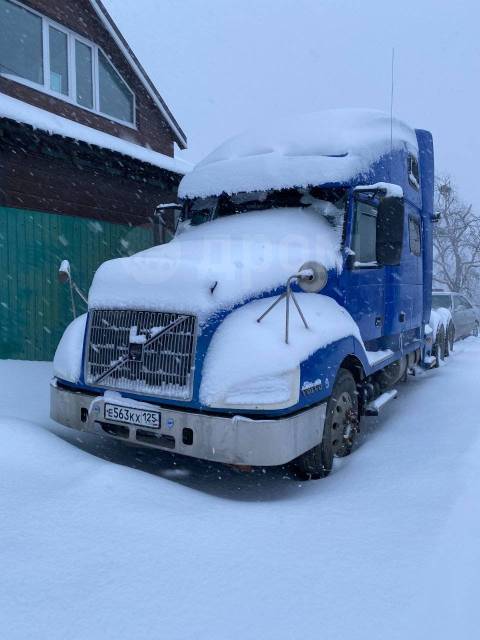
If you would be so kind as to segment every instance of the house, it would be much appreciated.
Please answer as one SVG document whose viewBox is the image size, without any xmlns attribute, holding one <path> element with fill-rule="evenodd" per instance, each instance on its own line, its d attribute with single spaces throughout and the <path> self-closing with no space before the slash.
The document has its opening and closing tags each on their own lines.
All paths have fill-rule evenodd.
<svg viewBox="0 0 480 640">
<path fill-rule="evenodd" d="M 106 259 L 131 254 L 153 244 L 153 213 L 158 203 L 175 201 L 178 182 L 189 166 L 174 157 L 174 147 L 186 148 L 186 137 L 159 93 L 99 0 L 0 0 L 0 358 L 51 359 L 62 332 L 72 317 L 69 290 L 57 282 L 57 270 L 62 259 L 69 258 L 75 280 L 86 292 L 95 269 Z"/>
</svg>

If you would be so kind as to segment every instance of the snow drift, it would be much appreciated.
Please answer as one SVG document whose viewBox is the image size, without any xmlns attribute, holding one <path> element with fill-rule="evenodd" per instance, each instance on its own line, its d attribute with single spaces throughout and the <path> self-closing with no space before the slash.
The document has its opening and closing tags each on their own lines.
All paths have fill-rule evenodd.
<svg viewBox="0 0 480 640">
<path fill-rule="evenodd" d="M 278 119 L 244 133 L 225 142 L 210 154 L 182 179 L 179 190 L 180 197 L 198 197 L 257 190 L 278 189 L 297 186 L 302 187 L 333 182 L 344 182 L 366 174 L 371 164 L 390 150 L 390 116 L 380 111 L 364 109 L 341 109 L 322 111 L 290 118 Z M 393 119 L 393 149 L 407 148 L 413 151 L 418 150 L 416 135 L 413 129 L 398 119 Z"/>
<path fill-rule="evenodd" d="M 0 449 L 0 543 L 2 547 L 2 577 L 0 589 L 1 637 L 10 640 L 127 640 L 158 637 L 174 640 L 288 640 L 316 635 L 333 640 L 434 640 L 473 639 L 478 635 L 480 612 L 476 604 L 480 590 L 480 525 L 479 482 L 480 435 L 476 402 L 463 402 L 460 420 L 457 398 L 477 396 L 480 371 L 480 339 L 470 338 L 458 343 L 448 366 L 410 379 L 380 417 L 366 421 L 362 445 L 350 458 L 335 461 L 334 475 L 322 482 L 297 483 L 279 469 L 240 474 L 230 468 L 167 453 L 127 447 L 124 443 L 78 433 L 56 425 L 49 419 L 48 383 L 53 371 L 47 363 L 0 360 L 0 431 L 3 437 Z M 297 576 L 309 589 L 292 589 L 292 576 Z M 338 603 L 349 603 L 340 617 Z"/>
</svg>

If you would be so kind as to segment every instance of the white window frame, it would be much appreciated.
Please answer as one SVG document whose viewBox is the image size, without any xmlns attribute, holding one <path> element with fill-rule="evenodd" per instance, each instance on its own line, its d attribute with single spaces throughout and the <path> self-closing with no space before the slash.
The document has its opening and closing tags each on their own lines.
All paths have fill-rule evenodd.
<svg viewBox="0 0 480 640">
<path fill-rule="evenodd" d="M 0 76 L 4 77 L 34 89 L 68 103 L 78 108 L 102 117 L 114 122 L 133 129 L 137 129 L 136 95 L 130 87 L 104 50 L 93 42 L 31 8 L 15 0 L 8 1 L 40 17 L 42 21 L 43 67 L 43 83 L 37 83 L 8 72 L 0 72 Z M 133 122 L 122 120 L 100 111 L 99 61 L 99 51 L 101 51 L 120 78 L 132 96 L 133 106 Z M 67 35 L 68 77 L 68 96 L 50 89 L 50 61 L 49 30 L 50 26 Z M 76 40 L 90 47 L 92 53 L 93 108 L 85 107 L 77 102 L 75 44 Z"/>
</svg>

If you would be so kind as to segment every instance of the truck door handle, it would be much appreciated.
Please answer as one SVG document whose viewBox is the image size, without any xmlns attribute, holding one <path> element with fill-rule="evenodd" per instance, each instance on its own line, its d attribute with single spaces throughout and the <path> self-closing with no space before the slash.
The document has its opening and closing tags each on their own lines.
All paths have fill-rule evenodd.
<svg viewBox="0 0 480 640">
<path fill-rule="evenodd" d="M 401 323 L 405 322 L 406 317 L 406 313 L 402 311 L 402 312 L 399 313 L 399 322 Z"/>
<path fill-rule="evenodd" d="M 382 325 L 383 319 L 381 316 L 377 316 L 375 319 L 375 325 L 376 327 L 380 327 Z"/>
</svg>

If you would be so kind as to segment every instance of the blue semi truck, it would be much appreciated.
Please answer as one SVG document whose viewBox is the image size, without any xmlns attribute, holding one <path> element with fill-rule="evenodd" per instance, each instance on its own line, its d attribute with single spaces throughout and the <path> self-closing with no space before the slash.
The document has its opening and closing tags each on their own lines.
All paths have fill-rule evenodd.
<svg viewBox="0 0 480 640">
<path fill-rule="evenodd" d="M 51 414 L 54 420 L 70 427 L 176 453 L 238 466 L 272 466 L 289 464 L 303 478 L 322 478 L 330 473 L 334 458 L 348 455 L 354 448 L 363 415 L 376 415 L 396 394 L 396 385 L 414 370 L 434 366 L 434 337 L 429 324 L 431 308 L 434 163 L 432 135 L 372 110 L 334 110 L 272 122 L 227 141 L 188 174 L 180 186 L 180 208 L 172 241 L 127 258 L 107 262 L 100 267 L 90 289 L 88 314 L 74 320 L 63 336 L 55 358 L 55 375 L 51 387 Z M 174 216 L 175 206 L 160 208 L 161 225 Z"/>
</svg>

